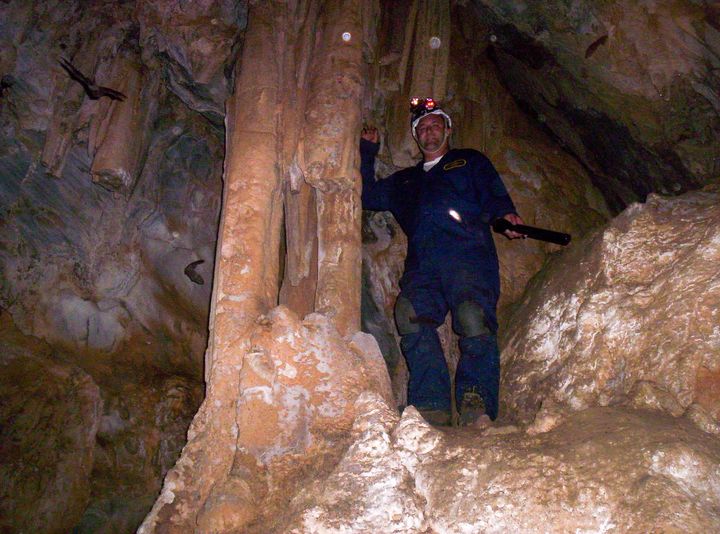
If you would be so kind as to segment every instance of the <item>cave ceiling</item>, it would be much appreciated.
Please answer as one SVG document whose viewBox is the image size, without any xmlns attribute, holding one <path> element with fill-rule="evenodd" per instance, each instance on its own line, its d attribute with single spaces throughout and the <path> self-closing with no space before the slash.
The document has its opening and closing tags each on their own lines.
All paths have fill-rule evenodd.
<svg viewBox="0 0 720 534">
<path fill-rule="evenodd" d="M 590 2 L 555 0 L 543 2 L 489 0 L 472 2 L 475 14 L 490 27 L 489 52 L 505 85 L 522 107 L 551 131 L 561 145 L 576 155 L 591 172 L 595 185 L 602 191 L 611 207 L 618 210 L 633 201 L 644 200 L 648 193 L 677 194 L 716 181 L 720 172 L 720 151 L 717 140 L 720 129 L 720 10 L 715 2 Z"/>
</svg>

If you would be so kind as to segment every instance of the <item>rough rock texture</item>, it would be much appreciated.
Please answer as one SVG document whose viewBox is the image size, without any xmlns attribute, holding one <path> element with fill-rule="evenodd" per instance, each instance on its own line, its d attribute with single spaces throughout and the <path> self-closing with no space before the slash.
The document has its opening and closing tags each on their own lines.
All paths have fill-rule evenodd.
<svg viewBox="0 0 720 534">
<path fill-rule="evenodd" d="M 34 532 L 65 533 L 76 525 L 88 504 L 91 489 L 90 476 L 94 462 L 96 434 L 100 425 L 103 404 L 98 387 L 89 375 L 77 367 L 53 358 L 50 347 L 17 331 L 6 312 L 0 315 L 0 430 L 0 527 L 3 532 Z"/>
<path fill-rule="evenodd" d="M 720 148 L 716 140 L 720 132 L 720 77 L 720 10 L 715 2 L 637 2 L 630 0 L 603 3 L 579 1 L 519 2 L 503 0 L 477 0 L 472 2 L 479 17 L 490 26 L 493 56 L 504 81 L 516 98 L 554 133 L 593 173 L 594 183 L 605 195 L 612 208 L 618 211 L 634 200 L 642 200 L 650 192 L 677 193 L 717 180 L 720 169 Z"/>
<path fill-rule="evenodd" d="M 387 212 L 375 212 L 364 211 L 363 215 L 362 238 L 363 242 L 362 311 L 362 330 L 372 334 L 376 339 L 384 357 L 390 374 L 397 406 L 406 405 L 408 371 L 399 346 L 399 340 L 394 319 L 394 304 L 399 291 L 398 283 L 401 276 L 407 245 L 406 238 L 391 214 Z"/>
<path fill-rule="evenodd" d="M 171 372 L 178 370 L 197 376 L 201 353 L 206 343 L 206 324 L 221 186 L 222 133 L 185 107 L 160 84 L 159 62 L 164 56 L 153 48 L 142 48 L 137 29 L 160 32 L 144 18 L 135 19 L 130 5 L 96 3 L 82 8 L 78 2 L 51 3 L 11 2 L 0 6 L 2 72 L 7 83 L 0 104 L 0 162 L 3 236 L 0 257 L 3 272 L 2 303 L 22 330 L 79 353 L 93 352 L 92 359 L 117 362 L 118 354 L 135 364 L 140 359 Z M 63 56 L 87 76 L 127 94 L 125 102 L 88 99 L 78 82 L 71 80 L 57 62 Z M 191 281 L 184 273 L 185 266 L 201 258 L 205 261 L 196 269 L 206 284 Z M 180 40 L 176 38 L 175 53 L 181 54 Z"/>
<path fill-rule="evenodd" d="M 129 379 L 119 385 L 117 381 L 100 383 L 104 407 L 96 437 L 93 471 L 91 479 L 92 500 L 77 528 L 82 533 L 112 530 L 123 532 L 135 531 L 147 513 L 160 490 L 163 477 L 175 463 L 186 440 L 187 428 L 201 400 L 202 392 L 193 380 L 176 376 L 148 376 L 138 384 Z"/>
<path fill-rule="evenodd" d="M 145 532 L 168 528 L 186 531 L 196 524 L 216 532 L 242 528 L 259 512 L 244 480 L 254 478 L 240 472 L 269 446 L 260 440 L 259 449 L 244 450 L 244 440 L 254 436 L 243 427 L 256 422 L 257 415 L 249 415 L 242 407 L 252 399 L 243 397 L 245 375 L 241 373 L 255 354 L 250 337 L 256 321 L 280 301 L 302 314 L 312 311 L 325 313 L 343 335 L 353 335 L 360 325 L 360 182 L 357 170 L 357 133 L 360 129 L 360 107 L 346 105 L 359 99 L 362 89 L 362 35 L 369 20 L 368 7 L 360 2 L 316 2 L 288 6 L 283 1 L 253 4 L 241 59 L 235 79 L 235 90 L 227 105 L 227 143 L 224 182 L 224 201 L 218 240 L 216 272 L 210 321 L 210 342 L 206 357 L 207 395 L 189 431 L 188 443 L 143 528 Z M 282 284 L 282 275 L 295 289 Z M 281 257 L 281 243 L 286 249 L 286 258 Z"/>
<path fill-rule="evenodd" d="M 207 327 L 220 200 L 224 135 L 221 126 L 230 79 L 245 22 L 244 2 L 197 2 L 190 6 L 177 2 L 40 2 L 0 1 L 0 303 L 23 332 L 51 343 L 53 355 L 91 375 L 104 405 L 97 433 L 87 424 L 94 453 L 89 458 L 79 442 L 75 456 L 90 463 L 57 477 L 82 489 L 84 497 L 74 490 L 67 495 L 76 501 L 47 512 L 47 524 L 83 532 L 135 530 L 152 503 L 165 473 L 175 461 L 186 438 L 186 429 L 202 395 L 202 356 L 207 343 Z M 90 79 L 124 93 L 126 101 L 94 100 L 58 64 L 64 57 Z M 41 494 L 29 488 L 46 486 L 45 473 L 28 470 L 23 488 L 12 496 L 18 511 L 43 507 Z M 42 451 L 65 438 L 38 425 L 35 437 L 26 437 Z M 32 398 L 36 384 L 18 382 L 16 400 Z M 38 408 L 53 413 L 55 399 L 38 400 Z M 0 407 L 4 422 L 11 416 L 12 403 Z M 68 410 L 74 410 L 73 397 L 68 397 Z"/>
<path fill-rule="evenodd" d="M 536 282 L 510 323 L 510 334 L 503 346 L 503 382 L 507 398 L 506 412 L 524 421 L 532 418 L 541 404 L 548 400 L 576 409 L 627 402 L 633 405 L 662 410 L 677 416 L 692 405 L 694 411 L 703 410 L 716 420 L 720 414 L 718 388 L 720 372 L 720 218 L 720 192 L 717 187 L 672 198 L 650 195 L 646 204 L 633 204 L 604 228 L 574 245 Z"/>
<path fill-rule="evenodd" d="M 148 1 L 136 1 L 134 15 L 139 26 L 139 41 L 144 62 L 162 70 L 171 91 L 176 95 L 191 109 L 201 113 L 215 125 L 222 125 L 225 114 L 225 102 L 232 86 L 229 74 L 233 69 L 238 53 L 238 48 L 242 46 L 241 33 L 247 23 L 247 1 L 207 0 L 184 2 L 180 0 Z"/>
<path fill-rule="evenodd" d="M 407 98 L 414 93 L 439 97 L 457 120 L 453 144 L 483 149 L 499 167 L 528 222 L 582 235 L 608 218 L 608 210 L 591 183 L 592 179 L 614 211 L 651 190 L 678 192 L 717 178 L 717 9 L 707 2 L 574 3 L 328 1 L 251 3 L 225 0 L 35 1 L 4 0 L 0 5 L 0 301 L 22 331 L 51 343 L 30 342 L 30 352 L 8 352 L 9 400 L 1 405 L 3 458 L 19 459 L 6 474 L 14 516 L 0 529 L 129 532 L 137 527 L 184 442 L 187 424 L 201 397 L 202 355 L 212 328 L 205 369 L 208 396 L 190 432 L 190 440 L 145 528 L 178 532 L 310 529 L 341 513 L 366 530 L 447 528 L 449 499 L 428 499 L 417 489 L 433 486 L 403 463 L 381 457 L 393 441 L 353 443 L 350 430 L 376 426 L 370 412 L 382 413 L 378 436 L 399 434 L 375 343 L 355 333 L 360 323 L 360 218 L 357 137 L 362 119 L 380 125 L 385 142 L 377 174 L 381 177 L 418 156 L 407 129 Z M 651 370 L 626 379 L 622 368 L 586 399 L 589 405 L 615 401 L 683 416 L 708 433 L 718 433 L 718 366 L 694 353 L 683 363 L 674 346 L 650 336 L 660 352 L 668 350 L 671 387 L 657 381 Z M 366 246 L 365 323 L 375 329 L 392 373 L 395 401 L 402 402 L 405 376 L 390 315 L 402 258 L 402 239 L 385 215 L 377 214 Z M 527 281 L 557 249 L 535 243 L 499 243 L 504 291 L 501 318 L 518 302 Z M 561 397 L 529 398 L 523 391 L 528 434 L 543 448 L 558 444 L 541 440 L 575 421 Z M 690 474 L 682 479 L 680 497 L 643 515 L 686 514 L 691 528 L 718 529 L 706 516 L 705 486 Z M 378 482 L 374 490 L 341 476 L 355 495 L 327 498 L 334 506 L 311 502 L 325 484 L 340 491 L 330 474 L 340 462 Z M 57 63 L 62 56 L 97 83 L 123 91 L 126 101 L 94 100 Z M 657 495 L 676 497 L 677 468 L 658 463 Z M 706 468 L 702 438 L 688 432 L 688 458 Z M 354 496 L 373 502 L 378 487 L 393 507 L 353 509 Z M 381 391 L 386 400 L 373 408 L 352 402 L 364 391 Z M 217 242 L 222 170 L 225 174 L 224 222 Z M 405 472 L 400 495 L 382 481 Z M 59 455 L 42 454 L 34 471 L 26 458 L 54 446 Z M 516 427 L 500 427 L 490 433 L 520 435 Z M 26 424 L 35 414 L 44 414 L 31 434 Z M 525 525 L 513 516 L 505 522 L 511 531 Z M 713 330 L 702 339 L 706 348 L 717 337 Z M 690 509 L 683 494 L 701 503 Z M 18 449 L 12 440 L 35 445 Z M 447 326 L 442 339 L 453 345 Z"/>
<path fill-rule="evenodd" d="M 720 445 L 715 438 L 700 431 L 687 421 L 647 412 L 606 408 L 594 408 L 572 415 L 551 431 L 530 435 L 514 426 L 494 427 L 481 435 L 471 430 L 438 430 L 427 425 L 413 408 L 408 408 L 401 419 L 376 396 L 366 395 L 358 399 L 358 417 L 353 428 L 352 443 L 329 477 L 296 497 L 289 526 L 272 532 L 316 533 L 327 532 L 464 533 L 493 532 L 710 532 L 720 528 L 718 509 L 720 502 Z"/>
<path fill-rule="evenodd" d="M 139 532 L 188 532 L 197 524 L 200 531 L 211 532 L 263 531 L 280 517 L 289 498 L 301 489 L 305 479 L 317 477 L 336 461 L 347 445 L 346 441 L 356 416 L 355 401 L 362 392 L 373 391 L 391 405 L 393 396 L 385 364 L 373 338 L 369 334 L 358 333 L 343 339 L 328 318 L 319 314 L 310 314 L 303 321 L 282 305 L 258 320 L 251 330 L 242 365 L 236 369 L 240 393 L 231 420 L 224 420 L 233 439 L 229 451 L 233 458 L 232 468 L 213 486 L 207 498 L 191 493 L 195 487 L 212 484 L 217 473 L 197 471 L 195 466 L 218 459 L 218 443 L 204 450 L 197 450 L 196 425 L 191 429 L 190 442 L 176 466 L 168 475 L 159 499 Z M 222 416 L 225 412 L 215 407 L 215 412 Z"/>
</svg>

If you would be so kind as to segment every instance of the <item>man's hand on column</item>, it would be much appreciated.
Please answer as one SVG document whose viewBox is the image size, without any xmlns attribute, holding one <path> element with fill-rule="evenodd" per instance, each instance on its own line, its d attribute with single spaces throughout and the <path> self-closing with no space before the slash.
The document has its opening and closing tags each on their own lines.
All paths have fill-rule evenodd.
<svg viewBox="0 0 720 534">
<path fill-rule="evenodd" d="M 377 128 L 368 126 L 362 129 L 361 138 L 373 143 L 379 143 L 379 134 Z"/>
</svg>

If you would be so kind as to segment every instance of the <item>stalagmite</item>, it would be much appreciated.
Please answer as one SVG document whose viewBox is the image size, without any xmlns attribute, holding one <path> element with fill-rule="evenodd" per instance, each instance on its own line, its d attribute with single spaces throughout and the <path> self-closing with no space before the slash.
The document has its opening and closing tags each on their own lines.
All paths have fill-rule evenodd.
<svg viewBox="0 0 720 534">
<path fill-rule="evenodd" d="M 286 0 L 135 1 L 0 0 L 0 498 L 0 532 L 134 532 L 144 519 L 140 532 L 255 534 L 350 532 L 720 532 L 720 279 L 720 191 L 715 186 L 719 165 L 720 11 L 709 2 L 574 2 Z M 504 376 L 500 417 L 489 429 L 432 427 L 406 402 L 407 374 L 393 315 L 407 242 L 389 213 L 361 212 L 357 146 L 361 126 L 377 126 L 381 141 L 375 169 L 378 181 L 421 157 L 409 131 L 408 96 L 433 96 L 453 119 L 452 147 L 479 149 L 493 162 L 526 223 L 573 234 L 570 247 L 496 237 L 502 288 L 498 314 Z M 457 340 L 448 317 L 439 331 L 450 369 L 457 363 Z M 120 90 L 126 101 L 112 102 L 96 86 Z M 59 66 L 63 58 L 84 74 Z"/>
<path fill-rule="evenodd" d="M 280 2 L 253 5 L 235 91 L 227 106 L 227 147 L 224 196 L 211 316 L 211 342 L 206 356 L 207 397 L 193 423 L 183 455 L 167 477 L 162 494 L 139 531 L 144 533 L 167 528 L 185 532 L 197 525 L 203 531 L 237 531 L 257 516 L 266 488 L 281 483 L 287 454 L 303 454 L 306 460 L 323 451 L 341 452 L 343 436 L 350 430 L 354 397 L 366 389 L 385 392 L 388 402 L 392 402 L 386 371 L 374 340 L 336 341 L 334 364 L 316 363 L 321 375 L 314 380 L 311 373 L 296 370 L 297 363 L 283 364 L 283 340 L 308 339 L 318 327 L 326 343 L 338 334 L 353 335 L 359 327 L 360 261 L 360 207 L 355 134 L 360 127 L 362 9 L 359 2 L 306 3 L 298 34 L 292 30 L 292 7 Z M 283 307 L 268 313 L 282 299 L 303 314 L 315 310 L 326 314 L 299 324 L 294 313 Z M 287 260 L 283 260 L 285 280 L 282 293 L 279 281 L 281 225 L 285 217 Z M 289 322 L 284 334 L 277 333 L 261 344 L 257 333 Z M 354 351 L 361 359 L 343 371 L 342 354 Z M 295 62 L 288 50 L 295 47 L 311 56 Z M 284 393 L 283 376 L 300 379 Z M 333 377 L 358 374 L 341 380 L 352 387 L 332 385 Z M 326 401 L 313 400 L 313 389 L 331 397 Z M 303 123 L 302 133 L 293 125 L 283 126 L 288 118 Z M 367 383 L 368 369 L 375 365 L 377 378 Z M 324 403 L 329 411 L 315 413 L 313 406 Z M 310 401 L 299 413 L 293 403 Z M 307 39 L 308 32 L 318 35 L 315 44 Z M 297 347 L 285 357 L 305 353 Z M 283 445 L 275 443 L 289 431 Z M 297 108 L 305 109 L 303 119 Z"/>
<path fill-rule="evenodd" d="M 177 464 L 167 475 L 162 493 L 139 532 L 153 532 L 161 526 L 171 531 L 191 532 L 200 514 L 213 512 L 203 508 L 213 489 L 217 492 L 227 483 L 228 493 L 232 493 L 232 481 L 227 480 L 235 458 L 238 429 L 236 419 L 237 399 L 244 356 L 249 347 L 249 332 L 256 318 L 276 303 L 281 184 L 276 165 L 276 105 L 278 97 L 278 72 L 264 62 L 276 56 L 276 43 L 273 37 L 277 22 L 278 7 L 271 3 L 256 4 L 248 29 L 242 67 L 236 79 L 235 91 L 227 106 L 227 145 L 223 207 L 219 235 L 210 323 L 210 342 L 206 355 L 206 397 L 190 428 L 188 442 Z"/>
</svg>

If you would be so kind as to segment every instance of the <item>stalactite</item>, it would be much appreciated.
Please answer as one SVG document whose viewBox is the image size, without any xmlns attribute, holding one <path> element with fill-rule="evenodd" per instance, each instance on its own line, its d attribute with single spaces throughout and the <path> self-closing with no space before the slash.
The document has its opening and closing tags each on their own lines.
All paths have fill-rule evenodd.
<svg viewBox="0 0 720 534">
<path fill-rule="evenodd" d="M 221 217 L 210 319 L 210 341 L 206 356 L 206 397 L 189 430 L 188 443 L 176 465 L 166 478 L 164 490 L 139 532 L 154 532 L 159 525 L 172 531 L 192 532 L 202 514 L 212 516 L 212 507 L 203 507 L 213 491 L 217 492 L 233 481 L 227 479 L 235 457 L 238 429 L 235 416 L 239 384 L 239 373 L 249 342 L 249 330 L 258 316 L 274 306 L 278 291 L 277 276 L 281 210 L 281 181 L 277 166 L 277 134 L 278 68 L 267 63 L 277 56 L 276 30 L 279 8 L 276 3 L 254 4 L 247 32 L 243 56 L 234 91 L 228 102 L 226 123 L 228 128 L 225 168 L 223 209 Z"/>
<path fill-rule="evenodd" d="M 314 310 L 317 281 L 318 262 L 317 253 L 317 231 L 316 190 L 303 181 L 299 186 L 299 191 L 293 192 L 289 186 L 285 193 L 286 239 L 287 245 L 286 270 L 280 294 L 279 304 L 284 304 L 302 316 Z"/>
<path fill-rule="evenodd" d="M 99 100 L 96 114 L 91 122 L 88 151 L 93 157 L 90 171 L 94 182 L 110 190 L 127 194 L 132 190 L 139 174 L 141 159 L 147 144 L 146 136 L 152 116 L 149 112 L 147 99 L 143 98 L 143 86 L 147 81 L 139 60 L 131 53 L 119 57 L 113 64 L 111 77 L 107 85 L 127 96 L 124 101 L 120 101 L 103 98 Z M 152 93 L 149 98 L 154 101 L 158 98 Z M 152 86 L 157 87 L 157 79 Z"/>
</svg>

